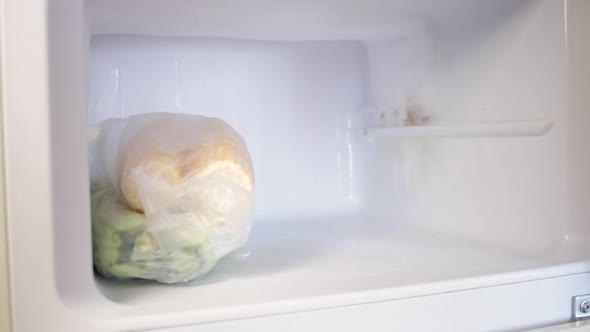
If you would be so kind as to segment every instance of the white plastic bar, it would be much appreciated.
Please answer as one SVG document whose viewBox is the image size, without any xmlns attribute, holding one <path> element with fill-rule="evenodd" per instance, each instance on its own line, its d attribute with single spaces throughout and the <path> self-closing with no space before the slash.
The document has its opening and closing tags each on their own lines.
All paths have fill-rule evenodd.
<svg viewBox="0 0 590 332">
<path fill-rule="evenodd" d="M 456 137 L 460 138 L 479 137 L 517 137 L 540 136 L 549 132 L 553 125 L 552 121 L 535 120 L 533 121 L 521 121 L 499 122 L 482 123 L 466 125 L 423 126 L 394 127 L 384 128 L 370 128 L 365 131 L 369 139 L 384 138 L 430 137 Z"/>
</svg>

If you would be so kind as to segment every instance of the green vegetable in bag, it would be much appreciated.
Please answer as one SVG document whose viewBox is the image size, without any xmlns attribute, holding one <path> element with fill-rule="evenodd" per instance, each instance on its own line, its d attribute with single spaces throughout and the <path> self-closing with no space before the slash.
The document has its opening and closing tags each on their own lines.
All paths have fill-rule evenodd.
<svg viewBox="0 0 590 332">
<path fill-rule="evenodd" d="M 92 226 L 94 261 L 96 269 L 103 275 L 121 278 L 136 278 L 153 279 L 167 283 L 190 280 L 209 271 L 215 263 L 215 258 L 205 234 L 192 225 L 186 225 L 160 230 L 147 230 L 146 218 L 144 214 L 132 210 L 117 200 L 116 192 L 111 189 L 101 189 L 94 187 L 91 194 L 92 210 Z M 161 247 L 156 239 L 165 235 L 169 241 L 173 241 L 179 245 L 172 250 L 167 250 Z"/>
</svg>

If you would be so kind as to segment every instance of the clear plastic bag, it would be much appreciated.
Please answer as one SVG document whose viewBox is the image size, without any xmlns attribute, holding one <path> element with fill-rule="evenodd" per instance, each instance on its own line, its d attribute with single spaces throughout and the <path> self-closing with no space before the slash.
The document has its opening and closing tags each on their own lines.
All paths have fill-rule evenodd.
<svg viewBox="0 0 590 332">
<path fill-rule="evenodd" d="M 100 134 L 92 150 L 91 164 L 93 245 L 95 266 L 102 275 L 115 277 L 152 279 L 167 283 L 189 281 L 209 271 L 220 258 L 244 244 L 248 238 L 254 195 L 254 177 L 251 161 L 244 141 L 234 129 L 222 120 L 193 115 L 164 113 L 154 113 L 103 121 Z"/>
</svg>

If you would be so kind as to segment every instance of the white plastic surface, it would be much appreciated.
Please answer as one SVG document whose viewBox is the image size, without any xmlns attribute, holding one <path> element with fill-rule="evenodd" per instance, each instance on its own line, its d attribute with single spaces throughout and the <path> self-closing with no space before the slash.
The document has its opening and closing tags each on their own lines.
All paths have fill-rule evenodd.
<svg viewBox="0 0 590 332">
<path fill-rule="evenodd" d="M 472 299 L 477 298 L 489 308 L 501 308 L 502 318 L 484 316 L 499 329 L 520 328 L 564 322 L 571 317 L 571 296 L 590 292 L 587 208 L 588 183 L 586 136 L 590 129 L 586 116 L 588 76 L 583 74 L 587 68 L 587 1 L 568 2 L 567 22 L 564 3 L 549 0 L 492 2 L 420 1 L 412 6 L 427 28 L 409 29 L 387 41 L 328 40 L 296 43 L 225 39 L 100 36 L 86 55 L 81 3 L 55 0 L 47 3 L 50 12 L 34 0 L 5 0 L 2 21 L 4 108 L 7 207 L 13 315 L 16 331 L 117 331 L 159 328 L 313 310 L 298 324 L 309 329 L 334 319 L 343 329 L 348 326 L 399 324 L 400 329 L 412 329 L 411 322 L 424 320 L 425 295 L 441 308 L 436 317 L 462 317 L 466 320 L 446 321 L 448 329 L 471 330 L 483 321 Z M 249 250 L 227 258 L 207 281 L 179 287 L 94 280 L 91 265 L 86 126 L 106 117 L 145 112 L 146 104 L 163 110 L 219 115 L 245 135 L 258 176 L 257 217 Z M 501 121 L 514 122 L 539 118 L 554 124 L 544 136 L 461 139 L 427 138 L 366 142 L 362 130 L 404 121 L 432 126 Z M 153 0 L 100 14 L 103 32 L 152 32 L 164 35 L 184 34 L 182 14 L 199 10 L 197 2 L 172 2 L 166 7 Z M 272 330 L 285 322 L 266 317 L 255 328 Z M 236 29 L 215 36 L 240 37 L 241 24 L 234 20 Z M 308 39 L 304 31 L 293 29 L 292 38 L 285 39 Z M 320 309 L 352 305 L 332 315 Z M 389 20 L 401 16 L 413 18 L 402 6 Z M 219 15 L 231 22 L 235 17 L 221 7 Z M 91 86 L 89 104 L 84 96 L 86 78 Z M 260 30 L 251 30 L 247 36 L 265 39 Z M 355 16 L 344 16 L 347 26 L 355 27 Z M 532 307 L 525 297 L 536 294 Z M 322 23 L 328 10 L 314 19 Z M 178 28 L 182 33 L 165 31 L 166 27 Z M 293 20 L 277 20 L 293 27 Z M 328 1 L 313 2 L 331 8 Z M 360 19 L 357 28 L 365 37 Z M 161 8 L 175 9 L 170 15 Z M 383 301 L 388 303 L 353 306 Z"/>
<path fill-rule="evenodd" d="M 529 332 L 586 332 L 590 331 L 590 321 L 586 320 L 584 321 L 580 321 L 564 324 L 555 325 L 532 330 Z"/>
<path fill-rule="evenodd" d="M 439 24 L 468 24 L 484 20 L 495 14 L 505 14 L 526 6 L 527 0 L 523 3 L 512 1 L 499 6 L 480 1 L 460 0 L 441 1 L 425 0 L 414 1 L 394 0 L 387 1 L 379 0 L 358 1 L 354 0 L 305 0 L 296 2 L 285 0 L 252 0 L 245 2 L 239 2 L 228 0 L 211 0 L 199 1 L 197 5 L 191 0 L 89 0 L 88 4 L 88 17 L 92 34 L 138 34 L 176 36 L 191 36 L 254 39 L 267 40 L 352 40 L 394 38 L 425 28 L 432 23 Z"/>
<path fill-rule="evenodd" d="M 345 332 L 368 331 L 380 332 L 397 331 L 447 331 L 451 332 L 494 331 L 526 331 L 542 327 L 553 326 L 546 330 L 542 329 L 537 332 L 586 332 L 588 329 L 586 324 L 574 324 L 554 327 L 571 314 L 571 294 L 581 291 L 590 280 L 588 274 L 485 288 L 391 301 L 291 314 L 213 323 L 200 326 L 189 326 L 158 330 L 153 332 L 214 332 L 233 331 L 248 332 L 269 331 L 338 331 Z"/>
<path fill-rule="evenodd" d="M 568 140 L 567 149 L 568 162 L 567 164 L 568 182 L 570 189 L 571 212 L 569 225 L 572 234 L 587 234 L 590 230 L 590 176 L 590 154 L 587 147 L 590 119 L 589 107 L 590 103 L 590 65 L 590 32 L 587 23 L 590 19 L 590 1 L 568 1 L 568 50 L 567 54 L 569 85 L 567 92 L 568 101 L 567 106 L 568 111 L 567 125 Z"/>
<path fill-rule="evenodd" d="M 339 297 L 341 304 L 352 304 L 356 301 L 369 302 L 400 298 L 522 281 L 532 277 L 553 277 L 565 272 L 579 273 L 590 267 L 589 263 L 577 263 L 585 260 L 589 248 L 582 243 L 567 242 L 552 251 L 530 255 L 518 254 L 502 248 L 482 245 L 464 240 L 410 229 L 390 229 L 374 225 L 375 220 L 361 219 L 347 220 L 341 218 L 332 220 L 315 220 L 275 223 L 254 228 L 247 248 L 222 260 L 217 267 L 206 276 L 190 284 L 173 287 L 146 282 L 97 279 L 98 286 L 106 297 L 118 303 L 136 306 L 133 311 L 166 303 L 166 312 L 191 310 L 216 311 L 242 306 L 296 300 L 301 310 L 328 306 L 330 295 Z M 547 270 L 546 266 L 561 266 Z M 302 302 L 313 297 L 316 301 Z M 239 296 L 228 296 L 224 294 L 239 294 Z"/>
</svg>

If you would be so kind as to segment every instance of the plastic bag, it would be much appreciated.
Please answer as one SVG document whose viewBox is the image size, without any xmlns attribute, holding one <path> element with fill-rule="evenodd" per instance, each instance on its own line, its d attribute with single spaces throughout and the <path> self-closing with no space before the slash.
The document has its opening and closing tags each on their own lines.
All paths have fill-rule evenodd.
<svg viewBox="0 0 590 332">
<path fill-rule="evenodd" d="M 110 119 L 101 123 L 100 134 L 94 146 L 91 160 L 93 247 L 95 266 L 102 275 L 115 277 L 152 279 L 167 283 L 186 282 L 208 272 L 220 258 L 243 245 L 248 238 L 254 195 L 254 179 L 252 165 L 245 143 L 237 132 L 222 120 L 193 115 L 164 113 L 151 113 L 120 119 Z"/>
</svg>

